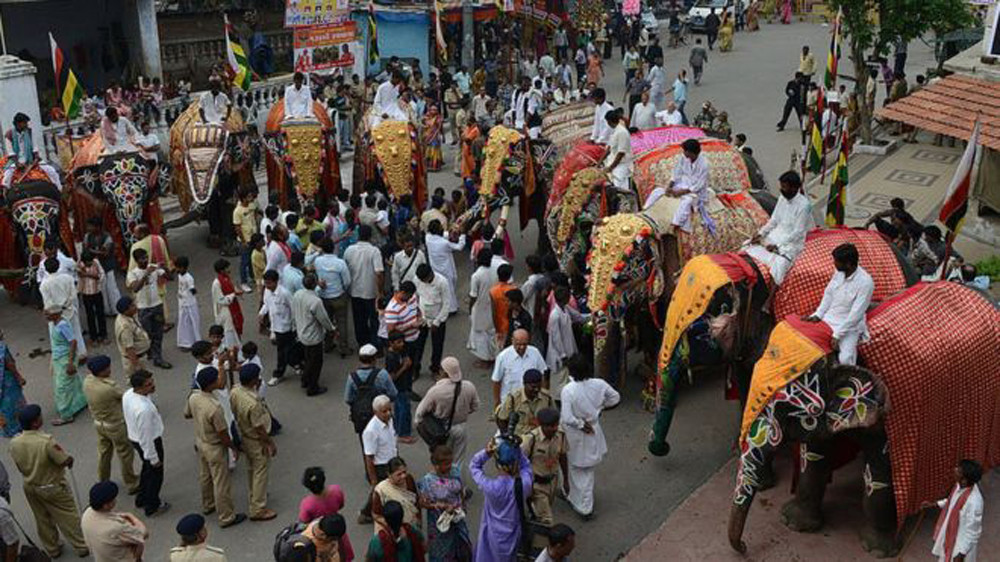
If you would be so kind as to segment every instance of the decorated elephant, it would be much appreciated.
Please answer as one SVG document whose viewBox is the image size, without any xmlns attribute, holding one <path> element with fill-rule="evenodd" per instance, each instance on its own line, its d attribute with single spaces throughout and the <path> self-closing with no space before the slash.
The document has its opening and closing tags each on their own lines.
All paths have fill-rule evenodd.
<svg viewBox="0 0 1000 562">
<path fill-rule="evenodd" d="M 836 458 L 855 445 L 863 453 L 863 511 L 866 521 L 860 537 L 866 550 L 881 558 L 898 554 L 905 518 L 920 511 L 922 503 L 945 496 L 954 484 L 954 467 L 959 459 L 974 459 L 986 467 L 1000 464 L 1000 426 L 996 422 L 1000 401 L 1000 311 L 987 295 L 950 281 L 916 285 L 879 305 L 866 316 L 871 339 L 859 347 L 860 367 L 837 364 L 831 350 L 831 332 L 827 324 L 806 322 L 793 315 L 775 326 L 765 352 L 755 369 L 741 428 L 739 465 L 728 528 L 730 546 L 743 553 L 747 548 L 742 537 L 750 507 L 761 484 L 760 473 L 784 442 L 799 442 L 799 477 L 794 499 L 782 506 L 782 519 L 793 531 L 817 531 L 823 526 L 822 501 Z"/>
<path fill-rule="evenodd" d="M 411 122 L 391 120 L 382 120 L 372 128 L 371 109 L 359 125 L 360 142 L 355 154 L 353 174 L 353 190 L 358 194 L 371 185 L 395 199 L 409 194 L 417 210 L 423 210 L 427 200 L 427 175 L 422 146 L 415 126 Z"/>
<path fill-rule="evenodd" d="M 763 352 L 776 320 L 791 314 L 809 315 L 818 307 L 826 284 L 835 271 L 830 253 L 840 244 L 851 243 L 859 250 L 861 266 L 872 275 L 875 282 L 873 302 L 880 302 L 916 283 L 920 278 L 904 256 L 886 239 L 875 231 L 843 229 L 816 229 L 807 234 L 805 246 L 775 296 L 773 308 L 765 313 L 763 309 L 772 281 L 767 265 L 754 259 L 744 252 L 698 256 L 687 262 L 679 277 L 668 306 L 655 383 L 656 416 L 649 445 L 650 453 L 663 457 L 671 451 L 667 440 L 677 402 L 680 382 L 691 367 L 727 369 L 727 398 L 745 402 L 753 369 Z"/>
<path fill-rule="evenodd" d="M 169 172 L 166 166 L 160 166 L 156 161 L 147 159 L 138 152 L 127 152 L 112 154 L 102 154 L 105 145 L 98 131 L 90 136 L 71 160 L 68 172 L 69 181 L 73 188 L 72 203 L 77 239 L 82 238 L 87 220 L 94 215 L 101 218 L 115 241 L 118 261 L 124 268 L 128 261 L 125 252 L 135 240 L 133 232 L 135 225 L 142 223 L 149 225 L 151 232 L 155 234 L 160 232 L 163 222 L 159 201 L 160 190 L 169 183 Z"/>
<path fill-rule="evenodd" d="M 46 242 L 54 237 L 60 241 L 67 252 L 74 255 L 74 247 L 67 202 L 64 196 L 43 171 L 36 168 L 27 172 L 25 176 L 3 192 L 0 201 L 0 282 L 12 297 L 16 295 L 19 287 L 33 285 L 37 271 L 44 259 L 44 249 Z M 0 170 L 6 163 L 6 157 L 0 157 Z"/>
<path fill-rule="evenodd" d="M 279 204 L 284 208 L 296 205 L 300 207 L 310 204 L 322 209 L 342 187 L 336 138 L 336 130 L 322 103 L 313 101 L 313 115 L 308 118 L 285 119 L 284 100 L 279 100 L 270 110 L 266 122 L 264 140 L 267 151 L 267 170 L 269 189 L 278 193 Z"/>
<path fill-rule="evenodd" d="M 715 234 L 710 233 L 696 212 L 691 232 L 675 231 L 671 221 L 680 201 L 675 197 L 662 197 L 644 212 L 606 217 L 595 227 L 587 263 L 590 271 L 588 305 L 593 314 L 595 368 L 604 378 L 624 377 L 624 325 L 658 326 L 663 315 L 663 298 L 673 292 L 674 274 L 695 255 L 735 251 L 766 222 L 777 200 L 765 191 L 749 191 L 750 179 L 740 154 L 729 146 L 728 152 L 713 144 L 720 141 L 707 141 L 702 146 L 711 145 L 709 186 L 716 194 L 710 198 L 706 211 L 717 226 Z M 673 172 L 674 144 L 652 150 L 644 156 L 643 177 L 636 182 L 641 201 L 657 185 L 668 186 Z M 659 328 L 638 331 L 639 346 L 644 352 L 647 365 L 653 368 L 659 341 Z M 668 163 L 660 164 L 657 158 L 665 159 Z"/>
</svg>

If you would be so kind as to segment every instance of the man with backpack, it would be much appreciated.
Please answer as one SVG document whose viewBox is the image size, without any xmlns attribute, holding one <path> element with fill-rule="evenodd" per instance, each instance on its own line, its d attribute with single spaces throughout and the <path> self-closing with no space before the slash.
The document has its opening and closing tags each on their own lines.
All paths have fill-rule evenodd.
<svg viewBox="0 0 1000 562">
<path fill-rule="evenodd" d="M 391 401 L 396 398 L 397 390 L 387 371 L 376 366 L 377 349 L 372 344 L 364 344 L 359 352 L 360 367 L 348 376 L 345 388 L 345 400 L 350 410 L 350 419 L 361 443 L 363 455 L 367 467 L 369 454 L 367 445 L 362 435 L 376 414 L 374 406 L 374 399 L 384 394 L 390 402 L 388 415 L 391 419 Z M 358 520 L 362 524 L 371 522 L 369 500 Z M 389 458 L 396 456 L 394 452 L 383 460 L 386 465 Z M 385 425 L 394 432 L 391 421 Z M 391 446 L 395 452 L 395 437 Z M 386 474 L 376 474 L 379 480 Z M 369 483 L 373 486 L 379 482 L 377 480 Z M 377 473 L 378 465 L 377 461 L 375 468 Z"/>
</svg>

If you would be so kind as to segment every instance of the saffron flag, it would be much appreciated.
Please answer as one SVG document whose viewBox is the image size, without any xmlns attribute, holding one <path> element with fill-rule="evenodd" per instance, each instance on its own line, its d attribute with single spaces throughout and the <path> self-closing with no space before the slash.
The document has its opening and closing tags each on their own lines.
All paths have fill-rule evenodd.
<svg viewBox="0 0 1000 562">
<path fill-rule="evenodd" d="M 224 13 L 225 38 L 227 47 L 227 58 L 229 69 L 233 84 L 245 92 L 249 90 L 252 79 L 252 74 L 248 59 L 243 48 L 238 41 L 233 40 L 230 36 L 232 29 L 227 17 Z"/>
<path fill-rule="evenodd" d="M 825 86 L 827 90 L 832 90 L 836 87 L 838 66 L 841 55 L 841 41 L 842 9 L 839 9 L 832 28 L 831 35 L 831 42 L 828 54 L 825 78 Z"/>
<path fill-rule="evenodd" d="M 368 60 L 370 65 L 378 63 L 380 59 L 380 55 L 378 47 L 377 26 L 374 2 L 370 0 L 368 6 L 368 31 L 367 36 L 368 40 L 367 44 Z"/>
<path fill-rule="evenodd" d="M 847 129 L 843 128 L 838 158 L 834 170 L 827 205 L 825 222 L 828 227 L 844 226 L 847 195 L 847 187 L 849 182 L 848 165 L 849 143 Z"/>
<path fill-rule="evenodd" d="M 65 87 L 60 90 L 60 86 L 63 82 L 62 76 L 65 66 L 65 57 L 50 31 L 49 35 L 56 88 L 67 120 L 73 119 L 79 115 L 82 107 L 82 101 L 86 94 L 72 70 L 66 68 L 67 74 L 65 81 Z"/>
<path fill-rule="evenodd" d="M 980 122 L 977 118 L 965 151 L 950 184 L 938 219 L 948 228 L 950 233 L 949 238 L 953 239 L 961 227 L 968 208 L 969 193 L 971 188 L 973 173 L 981 148 L 978 141 L 980 130 Z"/>
</svg>

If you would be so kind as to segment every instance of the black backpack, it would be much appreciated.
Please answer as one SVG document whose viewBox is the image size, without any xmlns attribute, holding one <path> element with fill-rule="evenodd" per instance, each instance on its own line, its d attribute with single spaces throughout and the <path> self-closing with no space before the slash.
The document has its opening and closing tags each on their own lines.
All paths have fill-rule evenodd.
<svg viewBox="0 0 1000 562">
<path fill-rule="evenodd" d="M 299 522 L 295 522 L 281 529 L 275 538 L 273 549 L 274 561 L 281 561 L 282 553 L 286 550 L 285 545 L 292 542 L 295 538 L 300 536 L 307 528 L 307 524 Z M 306 541 L 311 542 L 307 538 Z"/>
<path fill-rule="evenodd" d="M 350 406 L 350 418 L 354 426 L 355 432 L 359 434 L 363 432 L 368 423 L 374 416 L 374 412 L 372 402 L 380 393 L 375 386 L 375 382 L 379 373 L 372 368 L 366 380 L 362 382 L 357 371 L 352 372 L 350 376 L 356 387 L 355 397 Z"/>
</svg>

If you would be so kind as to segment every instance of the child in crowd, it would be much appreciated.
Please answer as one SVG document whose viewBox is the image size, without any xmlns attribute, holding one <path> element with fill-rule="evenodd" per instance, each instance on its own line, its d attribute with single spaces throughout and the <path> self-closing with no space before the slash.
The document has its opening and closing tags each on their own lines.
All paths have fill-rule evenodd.
<svg viewBox="0 0 1000 562">
<path fill-rule="evenodd" d="M 382 297 L 376 301 L 376 305 L 379 322 L 379 326 L 377 332 L 377 345 L 380 350 L 385 350 L 388 344 L 388 332 L 385 317 L 385 309 L 389 302 L 390 297 Z"/>
<path fill-rule="evenodd" d="M 259 368 L 261 372 L 264 372 L 264 367 L 260 357 L 258 347 L 256 343 L 252 341 L 246 341 L 241 348 L 241 355 L 239 363 L 240 367 L 247 364 L 254 364 Z M 282 426 L 271 412 L 271 427 L 268 433 L 273 436 L 279 433 Z M 262 401 L 265 401 L 265 408 L 267 407 L 266 402 L 266 384 L 261 384 L 258 389 L 258 393 Z"/>
<path fill-rule="evenodd" d="M 389 334 L 385 355 L 385 367 L 398 391 L 393 409 L 394 426 L 400 442 L 408 444 L 416 443 L 416 437 L 412 435 L 410 400 L 410 392 L 412 388 L 412 367 L 413 363 L 407 352 L 403 333 L 395 330 Z"/>
<path fill-rule="evenodd" d="M 251 237 L 250 244 L 252 250 L 251 257 L 251 262 L 255 286 L 258 292 L 263 292 L 263 276 L 266 266 L 265 236 L 260 233 L 256 233 Z"/>
<path fill-rule="evenodd" d="M 451 200 L 450 204 L 453 220 L 456 219 L 466 212 L 468 208 L 468 204 L 463 190 L 459 189 L 454 189 L 451 193 Z"/>
<path fill-rule="evenodd" d="M 110 234 L 104 231 L 102 219 L 98 217 L 91 217 L 87 222 L 87 232 L 84 237 L 83 248 L 92 252 L 95 257 L 100 263 L 105 273 L 102 290 L 104 309 L 106 316 L 114 316 L 116 312 L 116 305 L 121 296 L 116 277 L 117 260 L 115 254 L 115 244 Z"/>
<path fill-rule="evenodd" d="M 303 244 L 297 232 L 299 221 L 298 215 L 291 213 L 285 217 L 285 221 L 288 233 L 287 245 L 294 251 L 304 252 Z"/>
<path fill-rule="evenodd" d="M 200 316 L 196 297 L 197 291 L 193 277 L 189 271 L 189 259 L 184 256 L 179 256 L 174 261 L 174 265 L 177 272 L 178 317 L 177 328 L 177 346 L 183 350 L 189 349 L 196 341 L 200 340 Z"/>
</svg>

